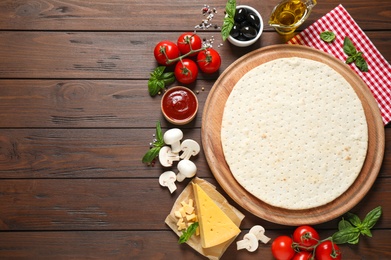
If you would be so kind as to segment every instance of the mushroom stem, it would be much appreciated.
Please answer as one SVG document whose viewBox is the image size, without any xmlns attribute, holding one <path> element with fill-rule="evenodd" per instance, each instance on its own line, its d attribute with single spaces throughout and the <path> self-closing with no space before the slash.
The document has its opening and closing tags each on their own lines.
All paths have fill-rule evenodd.
<svg viewBox="0 0 391 260">
<path fill-rule="evenodd" d="M 270 238 L 265 235 L 264 236 L 265 230 L 262 226 L 258 225 L 256 225 L 252 227 L 249 232 L 250 233 L 254 234 L 258 240 L 265 244 L 269 242 L 270 240 Z"/>
<path fill-rule="evenodd" d="M 246 233 L 248 234 L 244 235 L 243 240 L 237 241 L 237 250 L 245 249 L 249 251 L 250 252 L 254 252 L 258 247 L 258 241 L 255 235 L 251 233 Z"/>
</svg>

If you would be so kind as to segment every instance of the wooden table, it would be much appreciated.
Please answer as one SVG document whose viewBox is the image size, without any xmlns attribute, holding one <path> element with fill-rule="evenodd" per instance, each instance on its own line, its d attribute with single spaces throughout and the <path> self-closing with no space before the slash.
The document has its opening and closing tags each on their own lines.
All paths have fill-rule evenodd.
<svg viewBox="0 0 391 260">
<path fill-rule="evenodd" d="M 156 122 L 160 120 L 164 131 L 173 127 L 164 120 L 160 111 L 160 96 L 152 98 L 148 95 L 147 82 L 150 73 L 157 65 L 152 54 L 155 44 L 164 39 L 175 41 L 181 32 L 190 31 L 202 20 L 201 9 L 204 3 L 217 8 L 221 19 L 226 1 L 213 0 L 209 2 L 190 1 L 132 0 L 93 1 L 71 0 L 1 0 L 0 8 L 0 259 L 204 259 L 187 245 L 177 245 L 177 236 L 163 223 L 176 198 L 188 181 L 178 185 L 178 190 L 172 195 L 158 184 L 158 177 L 165 169 L 158 165 L 150 167 L 140 162 L 153 138 Z M 383 206 L 383 216 L 374 229 L 372 238 L 362 238 L 358 245 L 342 245 L 344 259 L 391 259 L 391 127 L 386 127 L 385 157 L 377 180 L 368 194 L 352 211 L 362 217 L 370 210 L 379 205 Z M 300 31 L 341 3 L 355 19 L 387 60 L 391 62 L 391 2 L 387 0 L 351 0 L 337 1 L 320 1 Z M 261 39 L 249 48 L 237 48 L 227 43 L 217 48 L 221 40 L 218 29 L 199 31 L 200 36 L 207 39 L 215 37 L 215 45 L 223 59 L 220 73 L 231 63 L 246 53 L 264 46 L 285 42 L 287 38 L 281 37 L 267 25 Z M 205 101 L 212 86 L 219 74 L 201 75 L 196 83 L 188 87 L 199 93 L 200 111 L 192 124 L 181 127 L 186 137 L 201 141 L 201 117 Z M 294 228 L 270 223 L 254 216 L 226 197 L 246 215 L 241 227 L 244 233 L 255 224 L 264 225 L 269 236 L 290 235 Z M 238 251 L 234 242 L 224 255 L 223 259 L 272 259 L 270 245 L 261 246 L 256 252 Z M 216 185 L 219 191 L 226 195 L 218 185 L 202 153 L 194 160 L 198 168 L 198 176 Z M 273 7 L 278 1 L 251 0 L 239 3 L 256 7 L 266 22 Z M 323 238 L 336 231 L 339 218 L 316 226 Z"/>
</svg>

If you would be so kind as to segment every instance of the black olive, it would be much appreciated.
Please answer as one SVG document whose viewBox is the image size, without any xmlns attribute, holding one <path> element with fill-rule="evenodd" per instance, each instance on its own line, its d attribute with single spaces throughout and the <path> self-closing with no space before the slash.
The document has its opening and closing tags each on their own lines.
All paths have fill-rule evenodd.
<svg viewBox="0 0 391 260">
<path fill-rule="evenodd" d="M 253 26 L 246 20 L 242 21 L 240 24 L 240 28 L 242 28 L 248 26 Z"/>
<path fill-rule="evenodd" d="M 259 18 L 255 13 L 251 12 L 247 14 L 246 21 L 253 27 L 258 30 L 259 30 L 260 26 L 260 20 Z"/>
<path fill-rule="evenodd" d="M 249 39 L 244 36 L 241 34 L 236 37 L 234 38 L 240 41 L 248 41 Z"/>
<path fill-rule="evenodd" d="M 246 38 L 251 39 L 255 38 L 257 34 L 257 30 L 254 28 L 250 26 L 246 26 L 241 29 L 241 32 Z"/>
<path fill-rule="evenodd" d="M 235 23 L 232 28 L 230 32 L 230 35 L 235 38 L 239 36 L 240 32 L 240 25 L 236 23 Z"/>
<path fill-rule="evenodd" d="M 247 10 L 243 8 L 238 8 L 240 9 L 237 9 L 235 13 L 234 20 L 239 23 L 245 20 L 246 20 L 247 12 Z"/>
</svg>

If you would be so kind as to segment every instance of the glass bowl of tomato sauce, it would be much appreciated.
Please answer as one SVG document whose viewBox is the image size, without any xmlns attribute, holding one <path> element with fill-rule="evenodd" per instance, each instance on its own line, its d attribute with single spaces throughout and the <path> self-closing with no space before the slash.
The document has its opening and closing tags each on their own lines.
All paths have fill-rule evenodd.
<svg viewBox="0 0 391 260">
<path fill-rule="evenodd" d="M 169 89 L 164 93 L 161 102 L 161 109 L 163 114 L 167 121 L 173 124 L 178 125 L 184 125 L 190 123 L 195 117 L 197 113 L 198 109 L 198 100 L 196 96 L 193 91 L 188 88 L 181 86 L 177 86 Z"/>
</svg>

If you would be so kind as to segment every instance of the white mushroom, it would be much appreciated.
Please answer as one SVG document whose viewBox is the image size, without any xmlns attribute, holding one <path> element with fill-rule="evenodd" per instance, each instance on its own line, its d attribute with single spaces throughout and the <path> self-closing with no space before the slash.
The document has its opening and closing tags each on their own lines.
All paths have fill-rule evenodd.
<svg viewBox="0 0 391 260">
<path fill-rule="evenodd" d="M 159 178 L 159 184 L 164 187 L 168 187 L 170 191 L 170 193 L 173 193 L 177 188 L 175 184 L 176 178 L 176 176 L 174 172 L 172 171 L 167 171 L 163 173 L 162 173 Z"/>
<path fill-rule="evenodd" d="M 181 159 L 188 159 L 192 156 L 193 156 L 197 155 L 200 151 L 200 145 L 195 141 L 191 139 L 185 139 L 181 144 L 181 149 L 183 152 L 180 156 Z"/>
<path fill-rule="evenodd" d="M 258 225 L 256 225 L 252 227 L 249 232 L 250 233 L 254 234 L 258 240 L 259 240 L 265 244 L 269 242 L 270 240 L 270 238 L 264 235 L 265 231 L 265 230 L 262 226 Z"/>
<path fill-rule="evenodd" d="M 182 182 L 185 178 L 189 178 L 193 177 L 196 173 L 197 169 L 196 165 L 191 161 L 189 160 L 182 160 L 178 163 L 177 167 L 179 171 L 176 177 L 176 179 L 178 182 Z"/>
<path fill-rule="evenodd" d="M 259 245 L 258 240 L 255 235 L 251 233 L 246 233 L 248 234 L 244 235 L 243 240 L 237 241 L 237 250 L 245 249 L 249 251 L 249 252 L 253 252 L 257 249 Z"/>
<path fill-rule="evenodd" d="M 170 147 L 168 146 L 164 146 L 160 149 L 159 154 L 159 160 L 162 166 L 167 167 L 168 167 L 172 166 L 173 162 L 174 161 L 178 161 L 180 160 L 179 155 L 178 153 L 173 153 Z"/>
<path fill-rule="evenodd" d="M 181 149 L 180 145 L 180 141 L 183 137 L 183 133 L 180 129 L 176 128 L 171 128 L 173 129 L 167 130 L 164 134 L 163 139 L 166 144 L 171 145 L 171 149 L 173 153 L 179 153 Z"/>
</svg>

